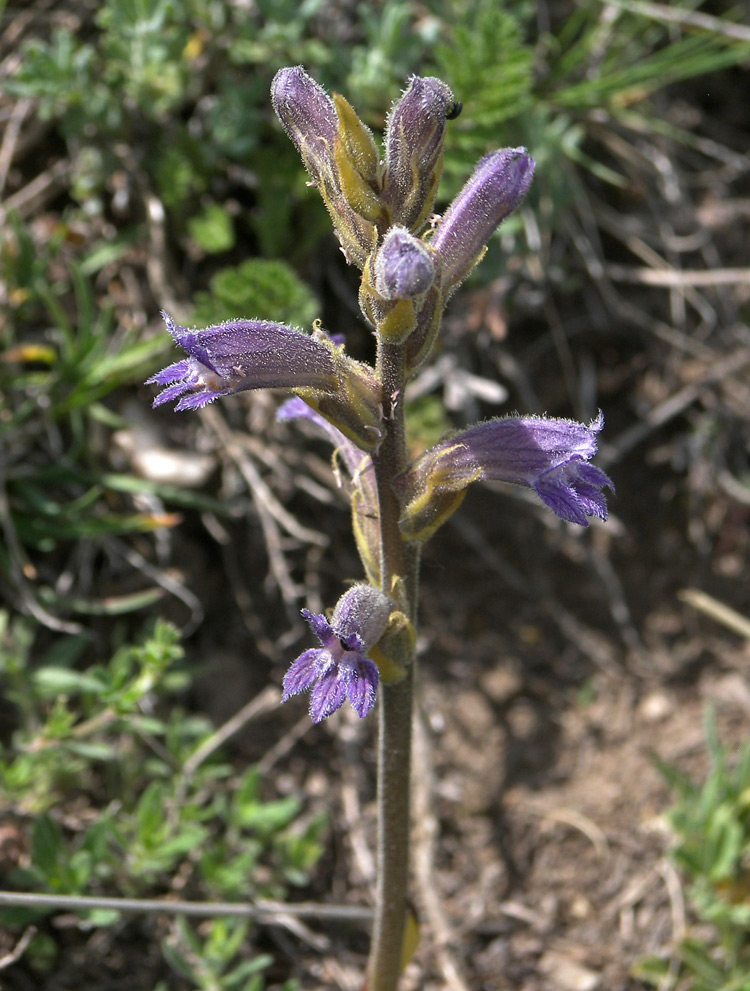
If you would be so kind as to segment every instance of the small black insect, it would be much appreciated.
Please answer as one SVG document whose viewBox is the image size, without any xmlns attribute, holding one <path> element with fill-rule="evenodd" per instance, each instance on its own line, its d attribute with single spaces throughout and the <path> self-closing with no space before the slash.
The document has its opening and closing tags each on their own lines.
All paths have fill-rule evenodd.
<svg viewBox="0 0 750 991">
<path fill-rule="evenodd" d="M 450 111 L 447 115 L 447 120 L 453 120 L 457 118 L 460 114 L 462 110 L 463 106 L 462 101 L 456 101 Z"/>
</svg>

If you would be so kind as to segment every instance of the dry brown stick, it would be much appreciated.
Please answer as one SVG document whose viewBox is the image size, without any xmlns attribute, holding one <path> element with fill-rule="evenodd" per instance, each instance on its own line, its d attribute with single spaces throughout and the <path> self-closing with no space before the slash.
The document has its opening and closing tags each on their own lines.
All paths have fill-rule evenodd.
<svg viewBox="0 0 750 991">
<path fill-rule="evenodd" d="M 750 288 L 750 268 L 723 268 L 703 270 L 682 270 L 608 264 L 604 268 L 605 273 L 612 281 L 669 288 L 681 288 L 710 287 L 724 285 L 747 284 Z"/>
<path fill-rule="evenodd" d="M 435 884 L 436 873 L 435 864 L 439 827 L 432 800 L 433 788 L 432 758 L 428 735 L 422 714 L 418 712 L 414 724 L 414 767 L 419 769 L 419 773 L 413 775 L 413 820 L 416 825 L 414 832 L 414 851 L 413 862 L 419 902 L 422 906 L 434 937 L 434 953 L 444 981 L 443 987 L 448 991 L 471 991 L 463 972 L 457 957 L 452 948 L 458 941 L 455 929 L 444 911 L 440 895 Z"/>
<path fill-rule="evenodd" d="M 692 588 L 686 588 L 677 593 L 678 598 L 722 625 L 750 641 L 750 619 L 701 590 Z"/>
<path fill-rule="evenodd" d="M 360 921 L 369 921 L 372 917 L 372 910 L 348 905 L 333 905 L 314 903 L 289 903 L 260 899 L 252 903 L 238 903 L 106 897 L 53 895 L 38 893 L 24 893 L 12 891 L 0 891 L 0 906 L 20 906 L 78 911 L 90 911 L 94 909 L 106 909 L 126 913 L 180 915 L 206 918 L 223 916 L 227 917 L 250 918 L 270 925 L 286 925 L 286 917 Z"/>
<path fill-rule="evenodd" d="M 170 311 L 179 309 L 178 298 L 187 293 L 187 287 L 175 271 L 170 259 L 166 226 L 166 211 L 162 202 L 153 192 L 147 191 L 144 195 L 144 204 L 147 223 L 149 245 L 146 266 L 146 275 L 152 294 L 161 306 Z"/>
<path fill-rule="evenodd" d="M 66 159 L 60 159 L 7 199 L 0 207 L 0 224 L 4 223 L 7 215 L 12 212 L 23 218 L 39 210 L 65 187 L 71 163 Z"/>
<path fill-rule="evenodd" d="M 19 539 L 12 519 L 5 486 L 5 473 L 2 462 L 2 450 L 0 450 L 0 531 L 4 535 L 14 590 L 27 612 L 35 618 L 41 625 L 57 632 L 71 634 L 80 634 L 85 630 L 80 624 L 63 620 L 47 611 L 38 600 L 31 585 L 26 576 L 27 561 L 24 549 Z"/>
<path fill-rule="evenodd" d="M 273 517 L 290 535 L 303 542 L 326 548 L 329 542 L 325 535 L 316 530 L 305 527 L 290 513 L 282 506 L 263 480 L 252 461 L 246 457 L 244 438 L 235 438 L 224 421 L 219 417 L 215 423 L 212 416 L 211 421 L 212 428 L 219 435 L 222 442 L 231 454 L 249 485 L 251 484 L 261 495 L 264 503 Z"/>
<path fill-rule="evenodd" d="M 20 960 L 37 931 L 37 926 L 29 926 L 24 932 L 12 950 L 0 958 L 0 970 L 5 969 Z"/>
<path fill-rule="evenodd" d="M 647 0 L 627 0 L 627 4 L 620 0 L 609 0 L 614 4 L 623 8 L 632 13 L 640 14 L 651 19 L 676 24 L 682 27 L 707 31 L 713 34 L 720 34 L 738 41 L 746 42 L 750 41 L 750 26 L 730 21 L 700 12 L 658 3 L 647 2 Z"/>
<path fill-rule="evenodd" d="M 7 123 L 0 148 L 0 197 L 4 191 L 8 173 L 14 154 L 23 122 L 32 105 L 32 100 L 28 98 L 21 98 L 13 107 L 10 118 Z"/>
<path fill-rule="evenodd" d="M 206 408 L 201 411 L 202 417 L 222 443 L 228 455 L 236 465 L 247 485 L 256 510 L 263 534 L 271 572 L 287 607 L 291 607 L 299 598 L 300 590 L 293 580 L 284 554 L 278 525 L 279 519 L 289 515 L 278 502 L 262 479 L 248 455 L 234 439 L 231 431 L 216 410 Z"/>
<path fill-rule="evenodd" d="M 620 294 L 605 271 L 605 264 L 602 258 L 594 249 L 588 236 L 574 222 L 568 221 L 568 228 L 574 244 L 580 254 L 589 276 L 596 285 L 609 311 L 630 322 L 680 351 L 710 360 L 715 356 L 712 349 L 664 321 L 642 311 Z"/>
<path fill-rule="evenodd" d="M 279 701 L 279 690 L 273 686 L 268 686 L 252 699 L 221 726 L 191 754 L 182 767 L 181 776 L 181 784 L 188 781 L 204 761 L 223 745 L 234 735 L 255 719 L 277 708 Z"/>
<path fill-rule="evenodd" d="M 293 748 L 297 741 L 313 729 L 313 724 L 308 713 L 305 713 L 284 736 L 280 738 L 276 744 L 258 761 L 256 765 L 261 776 L 266 774 Z"/>
<path fill-rule="evenodd" d="M 8 22 L 0 37 L 0 54 L 4 55 L 8 51 L 18 55 L 18 46 L 26 30 L 33 24 L 34 20 L 53 6 L 56 0 L 37 0 L 37 2 L 23 9 Z M 12 12 L 9 8 L 6 16 L 10 17 Z"/>
</svg>

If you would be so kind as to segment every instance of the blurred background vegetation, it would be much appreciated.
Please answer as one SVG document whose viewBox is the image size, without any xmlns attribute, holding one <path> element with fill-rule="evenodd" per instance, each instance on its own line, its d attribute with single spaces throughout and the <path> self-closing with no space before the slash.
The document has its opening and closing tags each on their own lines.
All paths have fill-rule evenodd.
<svg viewBox="0 0 750 991">
<path fill-rule="evenodd" d="M 35 0 L 0 2 L 0 590 L 0 887 L 74 894 L 167 895 L 232 900 L 321 894 L 338 842 L 311 743 L 304 772 L 286 758 L 307 724 L 276 710 L 273 690 L 303 637 L 297 610 L 327 606 L 359 568 L 346 533 L 347 511 L 323 452 L 274 420 L 275 397 L 245 394 L 195 417 L 152 411 L 143 380 L 174 357 L 158 311 L 199 326 L 234 316 L 257 316 L 344 333 L 353 354 L 371 357 L 370 333 L 357 321 L 357 273 L 347 269 L 320 202 L 270 108 L 269 84 L 278 67 L 301 63 L 327 87 L 344 93 L 377 133 L 410 73 L 441 76 L 463 103 L 463 114 L 449 125 L 439 210 L 458 190 L 479 157 L 492 147 L 526 145 L 538 161 L 534 187 L 522 210 L 500 230 L 485 261 L 451 306 L 441 354 L 413 385 L 414 446 L 425 446 L 448 426 L 514 409 L 587 419 L 603 406 L 607 417 L 602 462 L 618 484 L 613 534 L 588 551 L 558 533 L 550 556 L 528 552 L 555 528 L 514 494 L 473 503 L 478 518 L 506 516 L 480 539 L 468 519 L 451 560 L 470 560 L 458 581 L 485 567 L 506 594 L 546 611 L 560 638 L 573 638 L 579 670 L 565 682 L 584 690 L 592 666 L 575 615 L 611 641 L 611 653 L 630 671 L 650 652 L 647 617 L 654 601 L 693 579 L 746 613 L 750 476 L 747 91 L 750 38 L 739 4 L 497 0 L 389 0 L 367 4 L 335 0 Z M 305 966 L 289 941 L 243 921 L 124 923 L 117 913 L 93 912 L 64 928 L 40 910 L 6 909 L 2 916 L 9 988 L 64 987 L 62 958 L 101 973 L 113 945 L 138 948 L 133 987 L 261 990 L 304 987 Z M 715 988 L 747 987 L 749 964 L 738 949 L 723 972 L 708 937 Z M 589 575 L 569 602 L 554 573 L 561 561 L 583 565 Z M 90 948 L 90 932 L 111 929 L 107 954 Z M 748 853 L 746 782 L 742 841 L 730 874 Z M 581 605 L 591 588 L 597 605 L 593 621 Z M 689 962 L 665 973 L 690 981 Z M 506 561 L 488 560 L 485 539 Z M 445 605 L 437 592 L 425 616 Z"/>
</svg>

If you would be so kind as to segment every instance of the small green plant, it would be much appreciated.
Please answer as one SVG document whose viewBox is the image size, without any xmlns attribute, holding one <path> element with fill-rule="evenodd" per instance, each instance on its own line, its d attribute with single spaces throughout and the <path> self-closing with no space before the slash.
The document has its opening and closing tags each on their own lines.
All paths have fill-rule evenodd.
<svg viewBox="0 0 750 991">
<path fill-rule="evenodd" d="M 179 919 L 170 938 L 162 943 L 164 955 L 171 967 L 198 991 L 263 991 L 266 985 L 262 974 L 274 961 L 269 954 L 260 954 L 244 960 L 240 959 L 242 948 L 246 941 L 250 926 L 245 920 L 218 919 L 211 922 L 199 936 L 186 920 Z M 294 985 L 288 984 L 289 991 L 294 991 Z"/>
<path fill-rule="evenodd" d="M 680 968 L 675 980 L 679 987 L 691 991 L 745 991 L 750 985 L 750 740 L 731 755 L 718 738 L 714 714 L 709 710 L 704 724 L 710 767 L 706 780 L 700 785 L 674 767 L 661 763 L 657 765 L 678 799 L 667 815 L 676 839 L 670 855 L 685 879 L 687 900 L 697 922 L 674 950 Z M 639 962 L 636 971 L 638 976 L 661 986 L 670 973 L 670 960 L 654 957 Z"/>
<path fill-rule="evenodd" d="M 185 763 L 214 732 L 207 719 L 186 714 L 174 700 L 190 681 L 176 629 L 160 621 L 140 645 L 119 648 L 106 664 L 83 665 L 88 640 L 81 636 L 61 638 L 53 650 L 35 659 L 36 628 L 30 620 L 9 620 L 0 613 L 0 675 L 8 701 L 17 709 L 19 726 L 9 744 L 0 748 L 0 812 L 11 817 L 27 840 L 28 852 L 6 880 L 16 890 L 62 895 L 112 895 L 132 898 L 164 893 L 178 875 L 197 899 L 287 898 L 290 887 L 305 886 L 323 851 L 326 820 L 321 815 L 308 816 L 297 797 L 273 797 L 255 767 L 237 775 L 219 756 L 205 761 L 186 776 Z M 162 948 L 169 963 L 200 991 L 262 990 L 269 957 L 252 953 L 248 922 L 218 919 L 196 933 L 187 922 L 176 921 Z M 0 925 L 15 928 L 43 918 L 50 909 L 22 906 L 0 911 Z M 81 912 L 83 926 L 112 926 L 120 914 L 109 908 L 94 908 Z M 39 939 L 49 951 L 48 935 L 40 931 Z M 77 811 L 64 814 L 72 797 Z M 42 944 L 29 947 L 34 960 Z"/>
<path fill-rule="evenodd" d="M 312 292 L 299 278 L 291 267 L 282 260 L 249 259 L 237 266 L 224 268 L 210 279 L 210 292 L 199 291 L 194 298 L 196 304 L 192 319 L 198 324 L 209 321 L 230 319 L 238 312 L 256 314 L 275 308 L 284 314 L 284 319 L 296 324 L 307 325 L 319 315 L 319 305 Z"/>
</svg>

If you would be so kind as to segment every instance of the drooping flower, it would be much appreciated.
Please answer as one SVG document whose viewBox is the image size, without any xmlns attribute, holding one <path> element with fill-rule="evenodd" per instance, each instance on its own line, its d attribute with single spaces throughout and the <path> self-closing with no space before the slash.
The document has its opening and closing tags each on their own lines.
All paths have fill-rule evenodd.
<svg viewBox="0 0 750 991">
<path fill-rule="evenodd" d="M 478 480 L 497 480 L 527 486 L 561 519 L 586 526 L 590 516 L 607 519 L 607 507 L 602 487 L 614 488 L 610 479 L 602 470 L 589 463 L 597 450 L 596 437 L 603 425 L 602 413 L 588 426 L 572 420 L 537 417 L 511 417 L 483 422 L 447 438 L 418 458 L 397 481 L 403 500 L 402 531 L 408 539 L 425 540 L 457 509 L 469 483 Z"/>
<path fill-rule="evenodd" d="M 347 697 L 361 719 L 371 710 L 375 702 L 379 678 L 378 666 L 366 655 L 387 630 L 390 615 L 394 607 L 393 602 L 378 589 L 369 585 L 355 585 L 338 600 L 330 622 L 322 615 L 302 609 L 302 614 L 319 640 L 321 646 L 304 651 L 292 664 L 284 679 L 282 702 L 303 691 L 311 690 L 310 712 L 313 723 L 318 723 L 342 706 Z"/>
<path fill-rule="evenodd" d="M 177 399 L 176 411 L 200 408 L 220 397 L 246 390 L 265 388 L 289 388 L 302 395 L 311 406 L 364 450 L 375 450 L 380 440 L 381 409 L 379 384 L 370 366 L 348 357 L 342 346 L 319 330 L 312 336 L 282 324 L 259 320 L 230 320 L 216 326 L 191 331 L 177 325 L 163 312 L 168 329 L 177 342 L 190 356 L 169 366 L 147 380 L 165 386 L 154 401 L 154 407 Z"/>
<path fill-rule="evenodd" d="M 162 312 L 166 327 L 176 341 L 190 356 L 169 366 L 148 379 L 147 384 L 157 383 L 166 386 L 155 398 L 153 406 L 179 399 L 175 408 L 179 411 L 199 408 L 222 396 L 250 389 L 285 387 L 294 388 L 304 387 L 329 391 L 337 387 L 336 365 L 330 348 L 314 338 L 285 325 L 263 320 L 232 320 L 205 329 L 191 330 L 176 325 L 169 315 Z"/>
<path fill-rule="evenodd" d="M 480 259 L 484 246 L 500 223 L 520 204 L 527 192 L 532 179 L 535 163 L 525 148 L 495 150 L 481 159 L 470 178 L 449 207 L 437 226 L 430 244 L 443 258 L 443 288 L 447 291 L 456 287 Z"/>
</svg>

